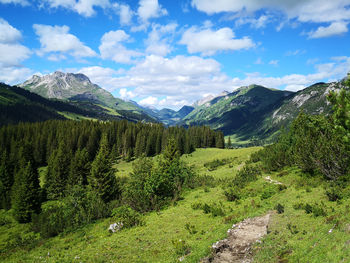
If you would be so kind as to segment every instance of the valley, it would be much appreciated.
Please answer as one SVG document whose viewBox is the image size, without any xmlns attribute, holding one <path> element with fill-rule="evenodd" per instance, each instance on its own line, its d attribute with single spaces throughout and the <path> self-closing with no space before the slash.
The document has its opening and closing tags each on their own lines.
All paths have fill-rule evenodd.
<svg viewBox="0 0 350 263">
<path fill-rule="evenodd" d="M 114 222 L 113 218 L 104 219 L 52 238 L 43 240 L 31 233 L 28 225 L 21 225 L 10 221 L 0 226 L 1 238 L 1 260 L 8 262 L 39 261 L 54 262 L 175 262 L 182 258 L 182 262 L 197 262 L 210 254 L 212 244 L 226 237 L 228 228 L 247 218 L 264 215 L 269 211 L 273 211 L 268 229 L 269 234 L 253 246 L 253 254 L 256 262 L 274 262 L 284 260 L 295 262 L 301 261 L 314 262 L 324 261 L 331 262 L 339 262 L 349 257 L 347 246 L 349 234 L 348 196 L 339 202 L 329 202 L 325 193 L 328 184 L 319 177 L 304 179 L 301 171 L 295 167 L 272 173 L 264 173 L 255 181 L 247 185 L 240 200 L 232 202 L 227 200 L 224 194 L 225 186 L 236 174 L 252 153 L 256 152 L 260 148 L 248 148 L 235 150 L 200 149 L 189 155 L 185 155 L 181 158 L 201 175 L 211 176 L 202 182 L 202 186 L 186 190 L 179 201 L 160 211 L 148 213 L 144 216 L 144 225 L 122 230 L 112 234 L 108 232 L 108 226 Z M 314 204 L 315 202 L 321 205 L 326 214 L 314 216 L 297 207 L 301 204 Z M 221 214 L 206 213 L 195 207 L 199 204 L 217 205 Z M 228 159 L 231 161 L 210 172 L 204 165 L 213 161 Z M 118 176 L 131 169 L 132 163 L 120 163 L 115 167 L 122 167 L 118 172 Z M 276 185 L 269 183 L 263 178 L 268 175 L 284 184 L 282 190 Z M 280 214 L 274 208 L 280 203 L 284 208 L 284 212 Z M 1 218 L 9 218 L 7 213 L 2 212 Z"/>
</svg>

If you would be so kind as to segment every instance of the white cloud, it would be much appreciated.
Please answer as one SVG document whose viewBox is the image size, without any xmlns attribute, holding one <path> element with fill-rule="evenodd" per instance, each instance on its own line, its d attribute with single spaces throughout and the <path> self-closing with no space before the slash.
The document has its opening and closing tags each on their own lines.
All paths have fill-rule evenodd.
<svg viewBox="0 0 350 263">
<path fill-rule="evenodd" d="M 139 104 L 143 106 L 154 106 L 158 104 L 158 99 L 156 97 L 150 96 L 148 97 L 143 99 L 139 101 Z"/>
<path fill-rule="evenodd" d="M 168 58 L 153 55 L 148 56 L 130 69 L 123 71 L 116 71 L 110 68 L 94 67 L 81 68 L 80 72 L 86 74 L 93 82 L 110 91 L 118 91 L 121 97 L 128 99 L 132 98 L 136 100 L 143 101 L 144 105 L 153 106 L 160 108 L 164 107 L 178 109 L 184 105 L 190 105 L 202 97 L 208 94 L 218 94 L 225 90 L 232 91 L 238 87 L 250 85 L 255 83 L 270 88 L 286 89 L 295 91 L 303 88 L 320 81 L 325 81 L 344 78 L 350 69 L 350 57 L 338 57 L 334 58 L 328 63 L 315 65 L 315 73 L 305 75 L 301 74 L 291 74 L 279 77 L 269 77 L 256 73 L 246 73 L 245 78 L 230 78 L 221 71 L 221 66 L 215 59 L 207 59 L 195 56 L 177 56 L 172 58 Z"/>
<path fill-rule="evenodd" d="M 142 53 L 132 50 L 127 49 L 121 42 L 130 41 L 130 36 L 122 30 L 117 30 L 115 31 L 110 31 L 104 34 L 101 39 L 101 44 L 99 47 L 100 52 L 103 59 L 110 59 L 118 63 L 122 63 L 127 64 L 134 63 L 133 58 L 138 57 L 142 55 Z"/>
<path fill-rule="evenodd" d="M 268 63 L 271 65 L 277 66 L 279 62 L 278 60 L 272 60 Z"/>
<path fill-rule="evenodd" d="M 335 21 L 348 20 L 350 16 L 350 11 L 349 7 L 350 1 L 348 0 L 287 0 L 280 1 L 272 0 L 218 0 L 214 1 L 210 0 L 192 0 L 192 6 L 199 10 L 211 15 L 212 14 L 224 12 L 236 12 L 234 13 L 245 12 L 251 13 L 263 9 L 269 9 L 281 11 L 286 14 L 290 18 L 296 18 L 301 22 L 331 22 Z"/>
<path fill-rule="evenodd" d="M 0 43 L 15 43 L 20 40 L 21 40 L 22 36 L 20 31 L 13 27 L 5 20 L 1 18 L 0 19 Z"/>
<path fill-rule="evenodd" d="M 0 43 L 0 66 L 6 66 L 4 67 L 13 66 L 19 66 L 22 61 L 30 57 L 31 53 L 31 51 L 26 47 L 20 44 L 4 44 Z"/>
<path fill-rule="evenodd" d="M 347 23 L 343 22 L 333 22 L 327 27 L 320 26 L 316 31 L 308 32 L 309 38 L 322 38 L 334 36 L 343 34 L 347 32 L 348 32 Z"/>
<path fill-rule="evenodd" d="M 147 46 L 146 51 L 146 53 L 150 54 L 154 54 L 162 56 L 164 56 L 171 52 L 172 50 L 170 43 L 174 35 L 177 25 L 176 23 L 171 23 L 163 26 L 161 25 L 155 24 L 152 26 L 152 30 L 149 34 L 148 37 L 145 42 Z"/>
<path fill-rule="evenodd" d="M 60 58 L 58 57 L 65 58 L 65 54 L 68 54 L 76 58 L 91 57 L 98 56 L 92 49 L 85 45 L 75 36 L 69 33 L 69 27 L 65 25 L 63 26 L 54 26 L 34 24 L 33 26 L 35 33 L 39 36 L 39 40 L 41 44 L 41 48 L 38 52 L 39 55 L 49 54 L 53 57 Z"/>
<path fill-rule="evenodd" d="M 123 88 L 119 90 L 120 98 L 125 100 L 129 100 L 135 97 L 136 95 L 131 91 L 129 91 L 125 88 Z"/>
<path fill-rule="evenodd" d="M 25 6 L 29 5 L 29 2 L 25 0 L 0 0 L 0 3 L 3 4 L 16 4 L 20 5 Z"/>
<path fill-rule="evenodd" d="M 133 13 L 128 5 L 120 5 L 120 13 L 119 11 L 120 19 L 120 23 L 123 25 L 129 25 L 131 21 L 133 14 Z"/>
<path fill-rule="evenodd" d="M 151 18 L 155 18 L 166 15 L 168 14 L 166 9 L 162 8 L 160 4 L 159 6 L 158 0 L 140 0 L 139 3 L 139 7 L 137 11 L 138 15 L 142 21 L 146 22 Z"/>
<path fill-rule="evenodd" d="M 103 9 L 104 9 L 111 6 L 109 0 L 77 0 L 79 1 L 73 0 L 42 0 L 42 2 L 46 4 L 51 8 L 58 8 L 60 7 L 68 9 L 78 13 L 79 14 L 86 17 L 90 17 L 94 15 L 95 15 L 96 11 L 95 11 L 94 7 L 99 7 Z"/>
<path fill-rule="evenodd" d="M 235 21 L 235 25 L 237 26 L 241 26 L 245 24 L 250 24 L 252 28 L 259 29 L 266 27 L 266 26 L 270 21 L 271 23 L 271 16 L 267 15 L 261 15 L 259 18 L 255 19 L 256 18 L 242 17 L 240 18 Z"/>
<path fill-rule="evenodd" d="M 19 43 L 22 37 L 21 33 L 17 29 L 13 27 L 5 20 L 0 18 L 0 67 L 2 71 L 4 67 L 20 66 L 21 62 L 26 59 L 30 57 L 31 52 L 28 48 L 23 45 Z"/>
<path fill-rule="evenodd" d="M 14 85 L 20 83 L 21 83 L 28 79 L 32 76 L 34 72 L 30 69 L 23 67 L 3 67 L 5 68 L 0 68 L 0 81 L 10 85 Z"/>
<path fill-rule="evenodd" d="M 249 49 L 255 46 L 252 40 L 248 37 L 244 37 L 240 39 L 235 38 L 234 32 L 228 27 L 222 28 L 216 31 L 209 29 L 205 29 L 201 30 L 194 26 L 185 31 L 179 43 L 186 45 L 189 53 L 195 53 L 199 52 L 203 55 L 212 55 L 219 51 Z"/>
</svg>

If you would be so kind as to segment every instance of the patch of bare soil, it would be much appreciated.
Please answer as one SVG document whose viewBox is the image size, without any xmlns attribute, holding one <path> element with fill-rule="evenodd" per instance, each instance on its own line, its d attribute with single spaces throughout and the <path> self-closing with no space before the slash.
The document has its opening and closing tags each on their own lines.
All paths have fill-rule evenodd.
<svg viewBox="0 0 350 263">
<path fill-rule="evenodd" d="M 252 245 L 256 242 L 260 240 L 263 236 L 267 234 L 267 230 L 270 219 L 272 212 L 270 212 L 265 215 L 258 217 L 245 219 L 245 220 L 235 225 L 230 229 L 228 231 L 228 236 L 226 239 L 216 242 L 212 247 L 213 253 L 210 257 L 206 258 L 201 261 L 203 263 L 239 263 L 248 263 L 253 261 L 252 254 Z"/>
</svg>

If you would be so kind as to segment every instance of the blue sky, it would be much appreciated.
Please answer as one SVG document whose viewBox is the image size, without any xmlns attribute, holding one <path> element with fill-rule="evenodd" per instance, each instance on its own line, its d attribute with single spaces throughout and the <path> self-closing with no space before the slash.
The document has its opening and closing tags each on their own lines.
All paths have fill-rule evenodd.
<svg viewBox="0 0 350 263">
<path fill-rule="evenodd" d="M 153 0 L 0 0 L 0 81 L 10 84 L 20 83 L 29 78 L 34 74 L 48 74 L 58 70 L 66 72 L 80 72 L 86 74 L 93 82 L 110 91 L 117 97 L 134 100 L 143 105 L 161 108 L 165 107 L 177 109 L 186 104 L 189 105 L 205 96 L 217 94 L 224 90 L 232 91 L 238 87 L 255 83 L 272 88 L 286 89 L 295 91 L 319 81 L 332 81 L 342 79 L 350 70 L 350 0 L 182 0 L 175 1 Z"/>
</svg>

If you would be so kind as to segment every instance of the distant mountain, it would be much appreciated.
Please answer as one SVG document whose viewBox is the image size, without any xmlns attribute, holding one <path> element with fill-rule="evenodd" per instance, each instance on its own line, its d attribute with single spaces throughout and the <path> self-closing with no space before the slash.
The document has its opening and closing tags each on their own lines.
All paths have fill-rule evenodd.
<svg viewBox="0 0 350 263">
<path fill-rule="evenodd" d="M 256 85 L 250 85 L 252 86 L 242 87 L 231 93 L 225 92 L 219 96 L 216 97 L 197 107 L 181 121 L 186 125 L 208 125 L 215 129 L 220 129 L 227 135 L 237 133 L 244 125 L 252 126 L 256 126 L 259 121 L 264 118 L 265 114 L 269 112 L 273 108 L 280 104 L 284 99 L 293 93 L 288 91 L 275 90 Z"/>
<path fill-rule="evenodd" d="M 236 141 L 242 141 L 259 140 L 263 139 L 268 141 L 272 140 L 282 126 L 287 127 L 297 116 L 301 110 L 309 114 L 327 114 L 331 112 L 331 107 L 326 98 L 327 94 L 332 90 L 337 90 L 341 88 L 345 88 L 343 81 L 328 83 L 317 83 L 298 92 L 294 92 L 270 89 L 257 85 L 252 85 L 240 88 L 231 93 L 226 92 L 200 103 L 196 103 L 196 108 L 178 123 L 185 126 L 194 125 L 208 125 L 214 129 L 221 130 L 227 135 L 233 135 Z"/>
<path fill-rule="evenodd" d="M 52 98 L 76 102 L 88 102 L 103 107 L 108 107 L 108 110 L 114 112 L 131 120 L 135 120 L 154 121 L 154 119 L 150 117 L 139 107 L 133 103 L 122 100 L 114 97 L 111 93 L 92 83 L 88 77 L 83 74 L 64 73 L 57 71 L 42 77 L 35 75 L 30 79 L 18 85 L 18 86 L 28 90 L 46 98 Z"/>
</svg>

